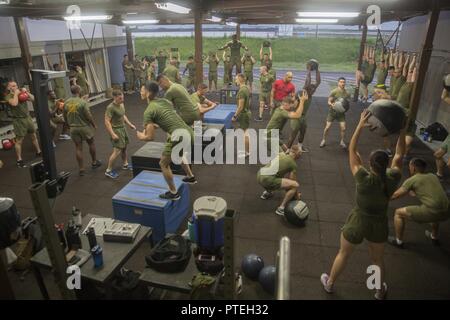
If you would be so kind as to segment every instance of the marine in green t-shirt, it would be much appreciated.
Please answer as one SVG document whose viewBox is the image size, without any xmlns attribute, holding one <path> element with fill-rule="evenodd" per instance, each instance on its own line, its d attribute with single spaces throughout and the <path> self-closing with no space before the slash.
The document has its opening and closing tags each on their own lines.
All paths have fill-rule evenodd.
<svg viewBox="0 0 450 320">
<path fill-rule="evenodd" d="M 377 68 L 377 85 L 384 85 L 386 81 L 386 79 L 388 75 L 388 68 L 383 64 Z"/>
<path fill-rule="evenodd" d="M 230 58 L 230 56 L 226 54 L 226 52 L 225 51 L 223 55 L 224 69 L 224 80 L 223 78 L 224 85 L 227 85 L 231 83 L 232 81 L 232 66 Z"/>
<path fill-rule="evenodd" d="M 257 118 L 255 118 L 255 121 L 262 121 L 263 111 L 264 113 L 264 108 L 270 106 L 271 104 L 271 94 L 272 86 L 275 80 L 275 77 L 270 73 L 268 71 L 266 66 L 262 66 L 261 68 L 260 66 L 260 82 L 259 105 L 259 114 Z"/>
<path fill-rule="evenodd" d="M 251 113 L 250 108 L 250 104 L 251 94 L 249 89 L 243 82 L 240 86 L 239 90 L 236 96 L 236 99 L 238 103 L 238 109 L 235 114 L 233 118 L 238 120 L 241 129 L 246 130 L 249 128 Z M 244 81 L 246 80 L 241 79 Z"/>
<path fill-rule="evenodd" d="M 236 67 L 236 74 L 241 73 L 241 47 L 248 51 L 248 49 L 242 42 L 237 39 L 237 35 L 233 35 L 232 37 L 232 41 L 227 42 L 223 47 L 219 48 L 219 50 L 224 50 L 228 48 L 230 49 L 230 53 L 231 73 L 233 68 L 235 65 Z"/>
<path fill-rule="evenodd" d="M 256 62 L 256 61 L 252 56 L 250 53 L 246 53 L 242 58 L 242 63 L 244 67 L 244 73 L 246 84 L 249 85 L 250 91 L 252 91 L 253 77 L 253 67 Z"/>
<path fill-rule="evenodd" d="M 208 75 L 209 87 L 212 91 L 212 85 L 214 82 L 214 90 L 217 90 L 218 72 L 218 66 L 220 62 L 216 52 L 211 52 L 208 56 L 205 61 L 209 66 L 209 73 Z"/>
<path fill-rule="evenodd" d="M 169 80 L 175 83 L 181 83 L 181 80 L 179 75 L 179 71 L 174 64 L 170 64 L 164 69 L 163 73 Z"/>
<path fill-rule="evenodd" d="M 124 59 L 122 62 L 122 66 L 124 74 L 125 80 L 125 90 L 128 92 L 134 90 L 134 68 L 133 63 L 129 60 L 128 55 L 124 55 Z"/>
<path fill-rule="evenodd" d="M 188 76 L 186 80 L 186 87 L 188 90 L 192 89 L 195 84 L 195 78 L 196 68 L 194 58 L 195 57 L 192 56 L 188 57 L 188 61 L 183 72 L 183 77 L 185 74 L 187 70 L 188 72 Z"/>
<path fill-rule="evenodd" d="M 189 94 L 186 89 L 180 84 L 174 83 L 170 83 L 165 93 L 164 98 L 170 101 L 174 105 L 175 109 L 180 116 L 187 125 L 192 126 L 194 122 L 200 120 L 200 113 L 198 109 L 198 105 L 193 102 Z M 164 89 L 164 85 L 159 85 Z"/>
<path fill-rule="evenodd" d="M 284 214 L 284 209 L 288 202 L 294 198 L 298 200 L 300 199 L 300 193 L 298 193 L 299 184 L 297 181 L 297 165 L 296 161 L 301 157 L 301 152 L 298 146 L 294 146 L 289 152 L 289 154 L 282 152 L 280 153 L 265 166 L 258 171 L 257 176 L 257 182 L 265 189 L 260 198 L 266 200 L 272 197 L 274 191 L 282 189 L 286 191 L 285 195 L 281 203 L 274 213 L 283 216 Z"/>
<path fill-rule="evenodd" d="M 159 52 L 157 56 L 156 54 L 156 60 L 158 64 L 158 74 L 164 73 L 163 72 L 166 67 L 167 59 L 168 59 L 168 55 L 166 50 L 162 50 L 160 51 Z"/>
<path fill-rule="evenodd" d="M 76 83 L 81 89 L 81 94 L 80 92 L 81 97 L 86 96 L 87 96 L 90 94 L 88 82 L 86 78 L 85 72 L 84 72 L 80 66 L 77 66 L 76 69 L 77 69 L 76 78 Z"/>
</svg>

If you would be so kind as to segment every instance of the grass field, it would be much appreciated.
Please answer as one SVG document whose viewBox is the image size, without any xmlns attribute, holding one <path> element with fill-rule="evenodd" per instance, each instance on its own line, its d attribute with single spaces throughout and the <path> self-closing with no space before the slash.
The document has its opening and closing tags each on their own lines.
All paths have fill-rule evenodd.
<svg viewBox="0 0 450 320">
<path fill-rule="evenodd" d="M 318 60 L 323 71 L 331 71 L 354 72 L 359 51 L 360 40 L 353 38 L 280 38 L 271 40 L 273 51 L 274 63 L 274 67 L 279 68 L 283 68 L 304 69 L 306 61 L 313 58 Z M 135 45 L 136 53 L 141 56 L 148 55 L 152 55 L 156 48 L 165 48 L 168 50 L 173 47 L 178 48 L 181 55 L 181 60 L 185 61 L 189 55 L 194 53 L 194 37 L 180 37 L 146 38 L 142 37 L 135 39 Z M 230 39 L 227 38 L 203 38 L 203 51 L 205 54 L 222 46 Z M 250 50 L 257 60 L 259 59 L 259 52 L 262 42 L 268 39 L 258 38 L 241 38 L 241 40 Z"/>
</svg>

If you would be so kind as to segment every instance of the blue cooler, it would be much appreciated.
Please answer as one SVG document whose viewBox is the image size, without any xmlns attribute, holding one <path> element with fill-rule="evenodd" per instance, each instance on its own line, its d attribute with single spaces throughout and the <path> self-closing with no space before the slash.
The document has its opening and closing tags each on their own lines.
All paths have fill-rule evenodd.
<svg viewBox="0 0 450 320">
<path fill-rule="evenodd" d="M 224 218 L 227 208 L 226 202 L 223 198 L 212 196 L 205 196 L 196 200 L 193 205 L 194 212 L 192 217 L 194 226 L 196 243 L 200 251 L 208 251 L 212 253 L 221 248 L 224 244 Z"/>
<path fill-rule="evenodd" d="M 233 128 L 232 122 L 232 118 L 236 111 L 237 107 L 236 105 L 225 104 L 221 104 L 217 106 L 217 107 L 210 111 L 205 114 L 204 117 L 203 121 L 206 123 L 210 123 L 223 124 L 225 128 L 225 129 L 229 129 Z"/>
<path fill-rule="evenodd" d="M 181 181 L 184 176 L 174 175 L 174 182 L 182 198 L 177 201 L 170 201 L 159 198 L 159 195 L 167 191 L 168 187 L 163 177 L 162 173 L 143 170 L 112 198 L 114 217 L 116 219 L 151 227 L 153 240 L 157 242 L 163 239 L 167 233 L 175 233 L 183 221 L 189 211 L 190 203 L 189 187 Z"/>
</svg>

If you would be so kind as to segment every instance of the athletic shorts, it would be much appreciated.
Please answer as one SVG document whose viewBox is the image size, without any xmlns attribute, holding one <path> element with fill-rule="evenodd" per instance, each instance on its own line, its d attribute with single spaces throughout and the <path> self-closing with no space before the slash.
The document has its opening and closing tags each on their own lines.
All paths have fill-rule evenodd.
<svg viewBox="0 0 450 320">
<path fill-rule="evenodd" d="M 19 138 L 23 138 L 24 137 L 28 134 L 32 134 L 36 132 L 35 126 L 31 117 L 26 117 L 22 118 L 13 118 L 13 124 L 15 136 Z"/>
<path fill-rule="evenodd" d="M 123 127 L 113 127 L 113 132 L 120 138 L 117 140 L 113 140 L 111 137 L 111 143 L 114 148 L 121 149 L 125 149 L 129 143 L 129 138 L 125 127 L 121 126 Z"/>
<path fill-rule="evenodd" d="M 218 75 L 217 71 L 213 72 L 209 72 L 208 80 L 210 81 L 214 81 L 217 82 L 218 76 Z"/>
<path fill-rule="evenodd" d="M 259 95 L 259 100 L 260 102 L 264 102 L 267 105 L 269 105 L 270 101 L 271 92 L 265 92 L 261 91 Z"/>
<path fill-rule="evenodd" d="M 249 81 L 247 82 L 253 83 L 253 71 L 245 71 L 244 74 L 246 82 Z"/>
<path fill-rule="evenodd" d="M 450 145 L 450 133 L 441 145 L 440 148 L 444 150 L 446 152 L 448 152 Z"/>
<path fill-rule="evenodd" d="M 258 171 L 257 177 L 257 181 L 265 190 L 269 191 L 273 191 L 281 189 L 281 185 L 282 179 L 275 176 L 270 175 L 264 176 L 266 175 L 261 175 Z"/>
<path fill-rule="evenodd" d="M 450 210 L 442 211 L 429 208 L 423 205 L 418 205 L 416 206 L 410 206 L 406 207 L 406 210 L 410 215 L 411 220 L 418 223 L 427 223 L 440 222 L 448 220 L 450 216 Z"/>
<path fill-rule="evenodd" d="M 168 135 L 162 154 L 162 156 L 168 156 L 170 157 L 172 153 L 172 149 L 179 143 L 183 140 L 181 139 L 177 141 L 172 141 L 170 135 Z M 194 143 L 194 138 L 193 133 L 192 131 L 191 140 L 191 145 L 195 144 Z M 183 150 L 186 151 L 188 150 Z M 191 149 L 190 151 L 192 151 Z"/>
<path fill-rule="evenodd" d="M 346 222 L 342 228 L 342 233 L 345 239 L 349 242 L 355 245 L 362 243 L 364 239 L 371 242 L 378 243 L 382 243 L 387 241 L 389 228 L 388 227 L 388 220 L 387 215 L 384 216 L 370 217 L 363 215 L 357 211 L 353 210 L 348 217 Z"/>
<path fill-rule="evenodd" d="M 240 113 L 238 118 L 238 122 L 241 129 L 245 130 L 249 128 L 251 113 L 251 111 L 247 111 L 247 112 L 244 111 Z"/>
<path fill-rule="evenodd" d="M 406 136 L 414 137 L 417 129 L 417 125 L 414 120 L 414 122 L 411 122 L 411 123 L 408 127 L 406 131 Z"/>
<path fill-rule="evenodd" d="M 330 108 L 329 109 L 326 121 L 329 122 L 338 121 L 336 122 L 342 123 L 340 122 L 345 122 L 345 113 L 341 113 L 337 112 L 334 110 Z"/>
<path fill-rule="evenodd" d="M 94 129 L 89 126 L 81 126 L 77 127 L 71 127 L 70 130 L 70 135 L 73 141 L 77 143 L 80 143 L 84 141 L 90 140 L 94 138 Z"/>
</svg>

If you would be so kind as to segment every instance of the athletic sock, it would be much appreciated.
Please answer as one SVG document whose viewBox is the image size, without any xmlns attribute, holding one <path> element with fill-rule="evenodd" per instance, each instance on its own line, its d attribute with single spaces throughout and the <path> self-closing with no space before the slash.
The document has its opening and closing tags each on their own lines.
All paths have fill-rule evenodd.
<svg viewBox="0 0 450 320">
<path fill-rule="evenodd" d="M 396 237 L 396 241 L 398 245 L 402 245 L 403 243 L 403 241 L 397 238 Z"/>
</svg>

